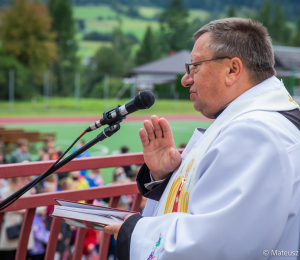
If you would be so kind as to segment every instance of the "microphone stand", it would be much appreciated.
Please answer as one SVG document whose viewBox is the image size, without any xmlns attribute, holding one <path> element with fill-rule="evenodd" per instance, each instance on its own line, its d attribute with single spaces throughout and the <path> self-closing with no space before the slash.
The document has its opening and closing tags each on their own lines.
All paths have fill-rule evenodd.
<svg viewBox="0 0 300 260">
<path fill-rule="evenodd" d="M 107 127 L 95 138 L 83 146 L 67 157 L 55 165 L 50 171 L 48 170 L 42 174 L 36 179 L 27 184 L 16 192 L 11 195 L 2 201 L 0 203 L 0 208 L 4 207 L 5 205 L 6 207 L 9 202 L 11 204 L 25 193 L 35 185 L 47 177 L 79 155 L 97 143 L 111 136 L 115 133 L 120 129 L 120 125 L 119 123 L 124 119 L 122 118 L 121 120 L 113 123 Z"/>
</svg>

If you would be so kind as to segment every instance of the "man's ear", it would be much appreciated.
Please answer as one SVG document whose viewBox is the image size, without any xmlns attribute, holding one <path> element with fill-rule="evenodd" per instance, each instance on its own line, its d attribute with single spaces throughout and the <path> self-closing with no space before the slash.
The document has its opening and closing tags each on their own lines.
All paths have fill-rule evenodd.
<svg viewBox="0 0 300 260">
<path fill-rule="evenodd" d="M 232 86 L 241 76 L 244 69 L 242 61 L 239 58 L 235 57 L 229 61 L 227 73 L 226 78 L 226 85 Z"/>
</svg>

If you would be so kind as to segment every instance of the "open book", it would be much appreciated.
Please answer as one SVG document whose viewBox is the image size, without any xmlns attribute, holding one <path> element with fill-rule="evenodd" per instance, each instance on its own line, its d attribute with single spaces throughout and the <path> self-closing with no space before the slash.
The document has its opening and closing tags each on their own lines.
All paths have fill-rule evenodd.
<svg viewBox="0 0 300 260">
<path fill-rule="evenodd" d="M 138 214 L 138 212 L 134 212 L 116 209 L 107 207 L 97 206 L 89 204 L 81 203 L 55 199 L 55 201 L 60 205 L 55 205 L 54 210 L 51 216 L 53 217 L 60 218 L 68 224 L 74 226 L 98 230 L 103 230 L 104 226 L 108 225 L 119 224 L 123 224 L 125 217 L 129 214 Z"/>
</svg>

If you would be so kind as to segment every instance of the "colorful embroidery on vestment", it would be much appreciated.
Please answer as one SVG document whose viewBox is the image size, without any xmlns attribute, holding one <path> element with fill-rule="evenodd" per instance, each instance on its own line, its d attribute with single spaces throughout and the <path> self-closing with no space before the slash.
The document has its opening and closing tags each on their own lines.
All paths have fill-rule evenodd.
<svg viewBox="0 0 300 260">
<path fill-rule="evenodd" d="M 148 260 L 158 260 L 159 258 L 159 254 L 164 251 L 164 249 L 161 244 L 161 233 L 159 237 L 159 238 L 155 245 L 152 249 L 152 251 L 147 259 Z"/>
<path fill-rule="evenodd" d="M 187 212 L 188 208 L 189 196 L 189 187 L 190 181 L 187 187 L 187 184 L 186 186 L 189 173 L 191 171 L 194 161 L 194 159 L 192 159 L 187 166 L 185 175 L 181 175 L 175 179 L 171 187 L 167 200 L 164 213 L 165 214 L 173 212 Z M 180 174 L 181 174 L 183 169 L 185 165 L 181 168 Z"/>
</svg>

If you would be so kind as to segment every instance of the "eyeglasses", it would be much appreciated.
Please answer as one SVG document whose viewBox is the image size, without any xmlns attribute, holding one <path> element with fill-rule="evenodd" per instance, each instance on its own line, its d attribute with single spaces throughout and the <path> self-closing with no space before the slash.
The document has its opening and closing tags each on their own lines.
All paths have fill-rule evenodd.
<svg viewBox="0 0 300 260">
<path fill-rule="evenodd" d="M 230 57 L 224 56 L 226 57 L 221 57 L 208 60 L 205 60 L 193 63 L 185 63 L 186 73 L 189 74 L 190 74 L 190 67 L 194 65 L 198 65 L 203 62 L 210 61 L 212 61 L 222 59 L 231 59 Z"/>
</svg>

